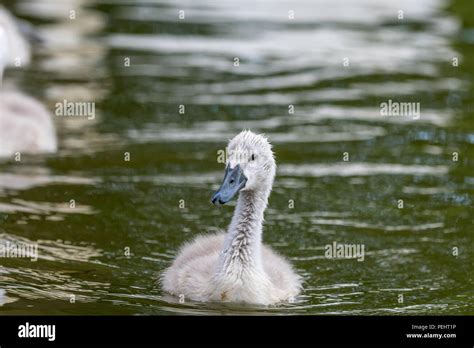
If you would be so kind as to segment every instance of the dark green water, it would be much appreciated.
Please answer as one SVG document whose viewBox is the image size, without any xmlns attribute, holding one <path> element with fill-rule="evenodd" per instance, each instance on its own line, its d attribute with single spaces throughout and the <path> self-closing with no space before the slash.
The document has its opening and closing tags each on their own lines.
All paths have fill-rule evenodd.
<svg viewBox="0 0 474 348">
<path fill-rule="evenodd" d="M 18 1 L 6 1 L 6 5 L 18 16 L 37 24 L 46 39 L 28 69 L 7 71 L 7 79 L 44 102 L 53 113 L 56 102 L 82 100 L 96 103 L 96 119 L 55 117 L 61 150 L 54 156 L 23 156 L 22 162 L 0 161 L 0 242 L 38 243 L 39 260 L 0 258 L 0 314 L 369 314 L 474 314 L 473 273 L 474 110 L 473 83 L 474 69 L 474 6 L 468 1 L 449 2 L 439 1 L 246 1 L 232 2 L 208 1 Z M 217 152 L 225 147 L 227 140 L 244 128 L 266 133 L 273 142 L 279 168 L 266 217 L 264 241 L 289 259 L 305 280 L 305 291 L 295 303 L 271 308 L 180 302 L 163 294 L 155 279 L 169 265 L 181 244 L 197 235 L 227 228 L 234 206 L 215 208 L 210 203 L 211 193 L 219 186 L 224 168 L 217 160 Z M 364 261 L 325 259 L 325 246 L 334 242 L 365 245 Z M 420 118 L 381 116 L 380 104 L 389 100 L 420 103 Z M 75 21 L 67 18 L 70 8 L 78 9 Z M 295 10 L 295 20 L 288 20 L 288 10 Z M 177 19 L 180 10 L 185 9 L 185 20 Z M 185 105 L 185 114 L 179 114 L 179 104 Z M 240 66 L 235 68 L 233 58 L 240 58 Z M 459 59 L 459 66 L 453 66 L 453 56 Z M 294 105 L 294 114 L 288 113 L 288 105 Z M 396 19 L 401 8 L 405 19 Z M 130 58 L 130 67 L 124 67 L 125 58 Z M 123 161 L 127 151 L 131 161 Z M 350 161 L 342 161 L 346 151 Z"/>
</svg>

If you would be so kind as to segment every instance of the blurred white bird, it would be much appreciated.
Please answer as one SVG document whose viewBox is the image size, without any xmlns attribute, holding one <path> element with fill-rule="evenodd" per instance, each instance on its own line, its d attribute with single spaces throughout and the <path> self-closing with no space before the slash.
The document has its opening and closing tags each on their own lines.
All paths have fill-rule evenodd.
<svg viewBox="0 0 474 348">
<path fill-rule="evenodd" d="M 30 44 L 22 34 L 20 30 L 20 24 L 10 12 L 0 5 L 0 28 L 3 28 L 2 39 L 3 41 L 0 46 L 0 59 L 2 59 L 3 65 L 4 67 L 25 66 L 31 62 L 31 51 Z M 23 27 L 28 28 L 25 24 Z"/>
<path fill-rule="evenodd" d="M 2 86 L 0 90 L 0 157 L 8 157 L 18 152 L 34 154 L 39 153 L 50 153 L 57 151 L 57 142 L 53 120 L 46 108 L 38 101 L 14 89 L 8 89 Z M 30 60 L 30 48 L 28 43 L 21 34 L 12 15 L 2 7 L 0 7 L 0 79 L 3 79 L 3 72 L 6 67 L 28 64 Z"/>
</svg>

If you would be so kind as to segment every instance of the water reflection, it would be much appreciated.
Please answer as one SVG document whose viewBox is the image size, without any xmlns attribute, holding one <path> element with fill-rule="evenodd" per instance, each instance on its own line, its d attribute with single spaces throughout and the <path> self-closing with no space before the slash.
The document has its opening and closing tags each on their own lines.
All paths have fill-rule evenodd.
<svg viewBox="0 0 474 348">
<path fill-rule="evenodd" d="M 5 189 L 14 190 L 25 190 L 37 187 L 59 184 L 78 185 L 90 185 L 97 183 L 97 179 L 93 179 L 84 177 L 53 175 L 44 168 L 30 168 L 31 172 L 27 175 L 24 167 L 22 171 L 26 174 L 14 172 L 12 173 L 0 173 L 0 195 Z"/>
<path fill-rule="evenodd" d="M 74 271 L 70 268 L 76 263 L 90 263 L 88 267 L 95 264 L 94 269 L 102 264 L 93 261 L 101 255 L 101 251 L 92 247 L 75 245 L 63 240 L 39 240 L 35 241 L 6 233 L 0 233 L 0 242 L 1 246 L 16 245 L 37 245 L 37 259 L 33 262 L 29 259 L 5 259 L 0 276 L 3 298 L 0 298 L 0 303 L 12 302 L 21 298 L 26 300 L 45 299 L 56 299 L 68 301 L 72 295 L 77 296 L 77 300 L 83 302 L 97 301 L 99 298 L 91 288 L 105 288 L 108 284 L 77 279 L 74 275 L 85 271 Z M 36 263 L 50 263 L 54 264 L 61 263 L 69 265 L 69 270 L 49 269 L 36 269 Z"/>
</svg>

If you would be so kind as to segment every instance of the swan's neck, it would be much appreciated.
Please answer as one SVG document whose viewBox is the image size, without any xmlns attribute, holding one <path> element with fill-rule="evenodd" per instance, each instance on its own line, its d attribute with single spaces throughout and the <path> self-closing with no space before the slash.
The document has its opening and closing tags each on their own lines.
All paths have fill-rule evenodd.
<svg viewBox="0 0 474 348">
<path fill-rule="evenodd" d="M 247 270 L 259 270 L 263 269 L 261 254 L 262 225 L 264 218 L 264 212 L 266 208 L 270 190 L 262 192 L 252 191 L 241 191 L 238 200 L 230 226 L 229 226 L 221 256 L 220 268 L 217 272 L 222 276 L 230 275 L 240 277 Z"/>
</svg>

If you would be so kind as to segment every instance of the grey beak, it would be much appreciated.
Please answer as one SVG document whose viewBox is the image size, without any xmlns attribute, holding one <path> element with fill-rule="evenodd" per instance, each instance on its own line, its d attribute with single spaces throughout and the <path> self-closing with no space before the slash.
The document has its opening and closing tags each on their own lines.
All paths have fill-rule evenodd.
<svg viewBox="0 0 474 348">
<path fill-rule="evenodd" d="M 216 205 L 220 204 L 224 204 L 230 201 L 241 189 L 245 187 L 247 180 L 240 165 L 236 165 L 232 170 L 229 164 L 226 169 L 224 178 L 222 183 L 220 187 L 214 194 L 212 198 L 212 203 Z"/>
</svg>

